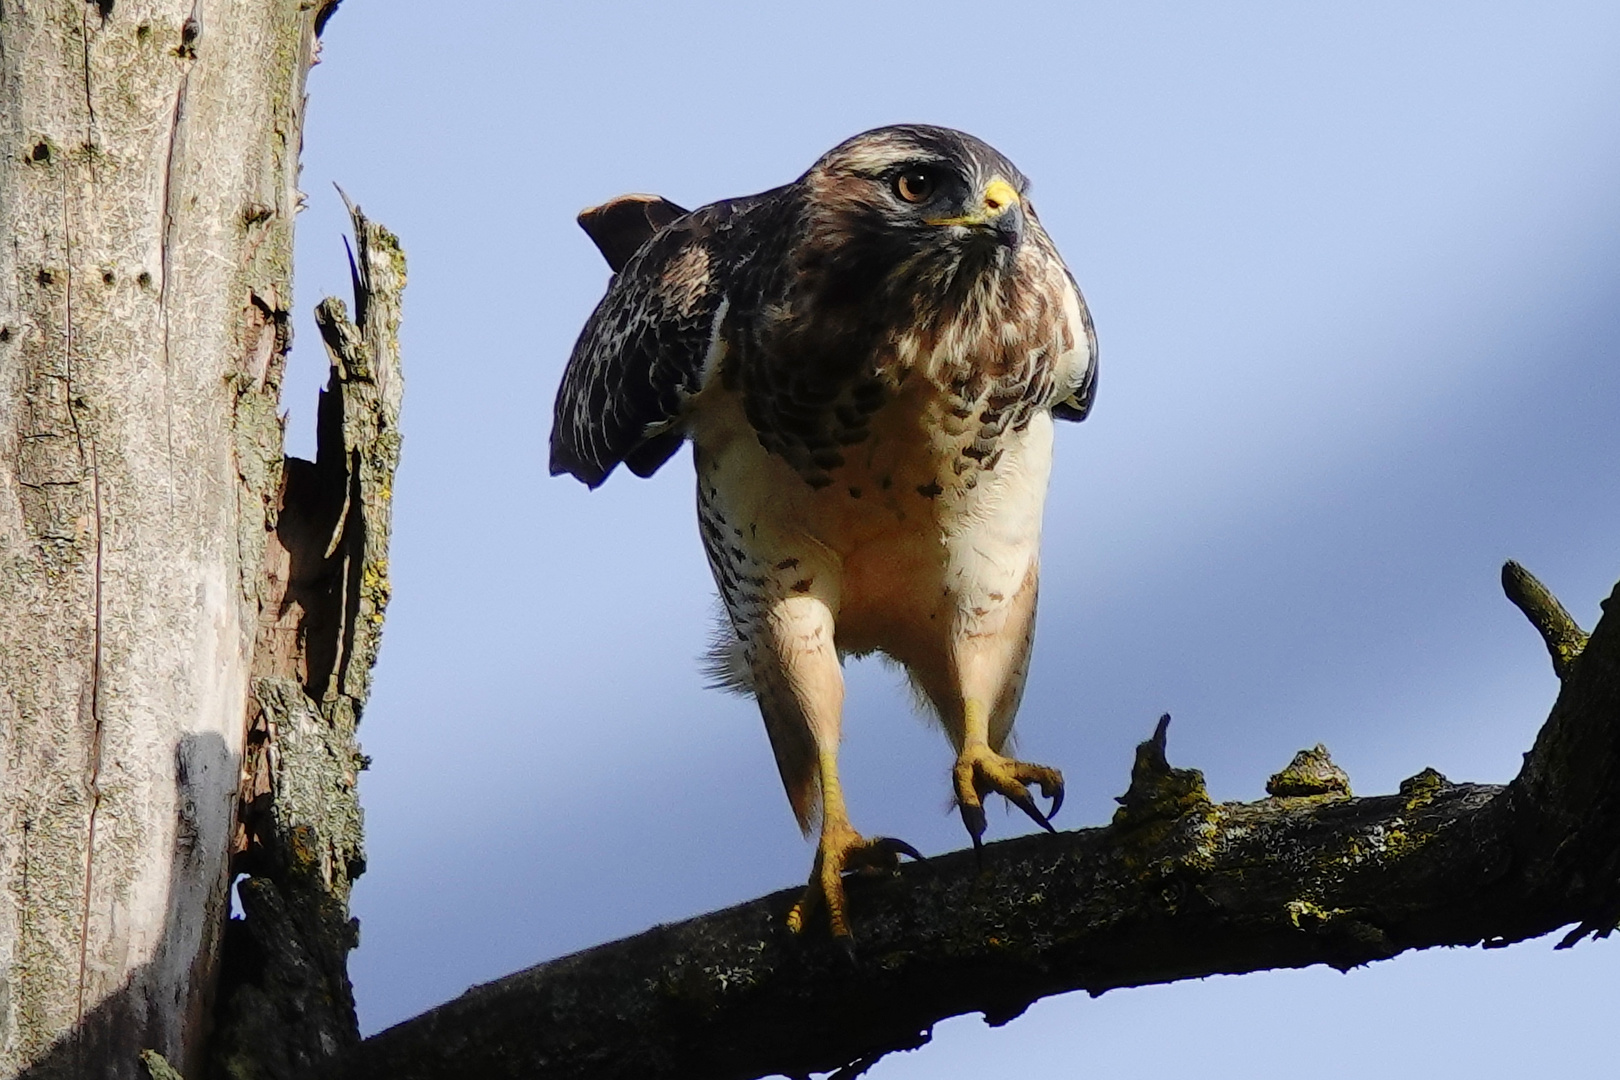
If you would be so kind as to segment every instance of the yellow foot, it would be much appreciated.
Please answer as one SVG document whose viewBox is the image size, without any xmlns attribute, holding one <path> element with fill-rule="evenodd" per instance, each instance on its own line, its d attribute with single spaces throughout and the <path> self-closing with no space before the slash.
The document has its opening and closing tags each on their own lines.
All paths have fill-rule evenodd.
<svg viewBox="0 0 1620 1080">
<path fill-rule="evenodd" d="M 1061 772 L 1050 767 L 1013 760 L 993 751 L 981 744 L 963 748 L 953 770 L 953 781 L 962 818 L 977 848 L 986 829 L 986 819 L 982 800 L 990 791 L 999 792 L 1047 831 L 1055 831 L 1050 821 L 1062 805 L 1064 790 Z M 1026 785 L 1031 783 L 1039 785 L 1042 796 L 1051 800 L 1050 812 L 1042 814 Z"/>
<path fill-rule="evenodd" d="M 842 876 L 847 871 L 878 873 L 892 871 L 898 867 L 900 854 L 920 861 L 923 857 L 915 848 L 901 840 L 888 837 L 864 838 L 847 825 L 823 828 L 809 884 L 788 915 L 787 924 L 790 931 L 797 934 L 803 931 L 820 904 L 826 904 L 831 934 L 847 942 L 852 936 L 848 925 Z"/>
</svg>

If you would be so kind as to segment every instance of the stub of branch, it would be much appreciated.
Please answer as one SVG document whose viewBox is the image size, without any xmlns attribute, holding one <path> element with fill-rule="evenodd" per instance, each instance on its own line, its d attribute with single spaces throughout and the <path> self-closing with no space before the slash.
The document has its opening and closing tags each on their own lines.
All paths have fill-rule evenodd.
<svg viewBox="0 0 1620 1080">
<path fill-rule="evenodd" d="M 1313 749 L 1299 751 L 1286 768 L 1270 777 L 1266 785 L 1267 794 L 1277 797 L 1311 798 L 1340 796 L 1347 797 L 1352 794 L 1347 774 L 1332 762 L 1330 754 L 1325 746 L 1317 744 Z"/>
<path fill-rule="evenodd" d="M 397 340 L 405 260 L 395 237 L 350 204 L 356 251 L 351 257 L 356 317 L 352 322 L 342 301 L 329 298 L 319 305 L 316 318 L 331 359 L 329 384 L 320 396 L 315 462 L 286 458 L 274 536 L 268 544 L 236 862 L 244 919 L 233 920 L 227 932 L 213 1059 L 218 1075 L 255 1080 L 290 1080 L 304 1075 L 359 1038 L 345 958 L 357 941 L 357 926 L 348 913 L 350 887 L 365 867 L 356 775 L 366 766 L 354 735 L 368 694 L 389 592 L 387 560 L 393 480 L 399 457 L 400 358 Z"/>
<path fill-rule="evenodd" d="M 1138 750 L 1129 789 L 1110 827 L 1027 837 L 985 846 L 982 868 L 970 852 L 956 852 L 879 879 L 853 878 L 848 884 L 857 950 L 853 967 L 824 934 L 791 935 L 784 923 L 795 889 L 552 961 L 482 987 L 361 1043 L 328 1075 L 396 1080 L 523 1077 L 746 1078 L 864 1068 L 884 1052 L 921 1044 L 939 1019 L 971 1011 L 1002 1023 L 1042 996 L 1076 990 L 1092 992 L 1225 973 L 1325 964 L 1341 969 L 1434 945 L 1507 945 L 1573 923 L 1600 933 L 1620 910 L 1620 589 L 1618 585 L 1519 777 L 1506 787 L 1452 783 L 1430 768 L 1402 783 L 1398 794 L 1355 799 L 1323 748 L 1304 752 L 1283 772 L 1274 797 L 1251 803 L 1211 803 L 1198 772 L 1168 764 L 1165 720 Z"/>
<path fill-rule="evenodd" d="M 1121 808 L 1115 812 L 1113 822 L 1116 827 L 1133 828 L 1157 822 L 1172 821 L 1186 814 L 1203 812 L 1210 804 L 1203 776 L 1199 770 L 1171 768 L 1167 758 L 1167 733 L 1171 717 L 1165 713 L 1158 722 L 1151 738 L 1139 744 L 1136 750 L 1129 787 L 1125 794 L 1116 798 Z"/>
<path fill-rule="evenodd" d="M 1540 634 L 1548 650 L 1555 671 L 1560 679 L 1566 678 L 1588 641 L 1588 636 L 1547 588 L 1526 569 L 1515 561 L 1509 559 L 1502 568 L 1502 584 L 1507 597 L 1518 607 Z"/>
<path fill-rule="evenodd" d="M 402 295 L 406 280 L 404 255 L 396 237 L 386 229 L 368 220 L 358 207 L 349 202 L 357 250 L 351 257 L 356 315 L 351 323 L 341 300 L 326 298 L 316 309 L 316 321 L 331 360 L 333 386 L 340 389 L 342 406 L 341 439 L 349 481 L 345 502 L 352 522 L 348 597 L 353 608 L 346 615 L 342 670 L 331 690 L 363 703 L 369 693 L 369 678 L 379 645 L 383 613 L 389 597 L 387 553 L 391 529 L 391 498 L 401 445 L 398 421 L 403 389 L 398 341 Z"/>
</svg>

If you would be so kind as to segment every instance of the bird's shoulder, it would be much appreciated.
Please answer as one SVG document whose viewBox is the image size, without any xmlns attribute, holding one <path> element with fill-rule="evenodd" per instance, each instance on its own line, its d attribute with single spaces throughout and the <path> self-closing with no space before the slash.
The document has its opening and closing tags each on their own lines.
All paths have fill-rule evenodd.
<svg viewBox="0 0 1620 1080">
<path fill-rule="evenodd" d="M 719 352 L 728 308 L 752 309 L 758 295 L 776 277 L 772 269 L 788 245 L 795 200 L 792 184 L 757 194 L 714 202 L 666 221 L 658 220 L 673 203 L 645 196 L 616 200 L 592 211 L 588 230 L 612 265 L 641 232 L 651 231 L 622 263 L 574 346 L 556 401 L 551 445 L 553 473 L 569 472 L 591 486 L 599 485 L 619 462 L 626 462 L 637 475 L 651 475 L 683 442 L 682 414 L 685 403 L 701 390 Z M 596 226 L 609 238 L 605 247 L 591 227 Z"/>
</svg>

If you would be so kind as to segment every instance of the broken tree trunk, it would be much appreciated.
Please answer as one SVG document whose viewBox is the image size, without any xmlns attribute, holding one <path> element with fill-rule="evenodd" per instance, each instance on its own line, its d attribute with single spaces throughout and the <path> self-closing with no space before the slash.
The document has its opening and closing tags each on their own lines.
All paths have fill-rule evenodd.
<svg viewBox="0 0 1620 1080">
<path fill-rule="evenodd" d="M 353 754 L 342 758 L 363 693 L 387 579 L 381 575 L 386 516 L 372 513 L 391 485 L 378 474 L 393 433 L 358 432 L 343 470 L 361 503 L 337 532 L 335 557 L 360 595 L 335 624 L 342 643 L 312 709 L 337 735 L 285 724 L 271 783 L 245 821 L 252 838 L 234 829 L 245 745 L 275 746 L 276 677 L 286 674 L 265 627 L 288 613 L 286 582 L 274 579 L 285 498 L 279 394 L 286 349 L 304 80 L 333 0 L 0 0 L 0 709 L 0 1076 L 129 1078 L 163 1070 L 163 1057 L 202 1077 L 234 848 L 257 851 L 272 883 L 291 843 L 307 840 L 313 885 L 282 889 L 291 910 L 324 896 L 321 918 L 348 931 L 346 883 L 358 867 L 357 812 L 331 808 L 352 797 L 334 785 L 317 813 L 302 802 L 304 776 L 353 770 Z M 321 993 L 341 984 L 337 1041 L 353 1038 L 340 952 L 320 959 Z M 342 444 L 350 447 L 350 381 L 368 382 L 386 398 L 381 379 L 346 360 Z"/>
<path fill-rule="evenodd" d="M 1501 946 L 1577 923 L 1565 944 L 1613 929 L 1620 914 L 1620 585 L 1589 640 L 1528 574 L 1511 564 L 1504 575 L 1509 594 L 1541 631 L 1562 679 L 1560 695 L 1520 775 L 1508 786 L 1453 784 L 1431 769 L 1413 776 L 1393 795 L 1357 798 L 1321 748 L 1302 753 L 1267 785 L 1273 797 L 1254 803 L 1212 804 L 1197 770 L 1171 768 L 1165 756 L 1167 718 L 1138 750 L 1129 788 L 1110 827 L 1022 838 L 986 846 L 982 866 L 966 851 L 906 867 L 894 876 L 849 881 L 856 951 L 852 962 L 823 933 L 794 937 L 784 925 L 797 888 L 550 962 L 484 986 L 363 1042 L 327 1075 L 352 1080 L 448 1080 L 452 1078 L 743 1078 L 839 1069 L 853 1077 L 886 1052 L 922 1045 L 939 1019 L 977 1010 L 992 1024 L 1005 1023 L 1041 996 L 1076 990 L 1093 992 L 1210 975 L 1323 964 L 1344 968 L 1439 944 Z"/>
<path fill-rule="evenodd" d="M 245 914 L 228 928 L 211 1074 L 229 1080 L 298 1080 L 360 1038 L 345 962 L 358 937 L 348 906 L 351 884 L 364 870 L 357 776 L 366 765 L 354 735 L 369 691 L 389 590 L 387 553 L 391 524 L 391 494 L 401 446 L 398 421 L 402 390 L 398 338 L 406 266 L 397 239 L 350 204 L 356 242 L 352 260 L 355 314 L 352 322 L 342 301 L 328 298 L 315 312 L 331 361 L 328 388 L 320 395 L 315 462 L 286 459 L 274 533 L 268 543 L 233 872 Z"/>
</svg>

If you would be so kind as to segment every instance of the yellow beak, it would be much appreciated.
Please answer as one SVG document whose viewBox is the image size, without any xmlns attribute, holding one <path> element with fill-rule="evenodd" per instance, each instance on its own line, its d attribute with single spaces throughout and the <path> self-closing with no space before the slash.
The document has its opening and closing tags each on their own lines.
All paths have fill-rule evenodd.
<svg viewBox="0 0 1620 1080">
<path fill-rule="evenodd" d="M 988 224 L 1020 203 L 1020 198 L 1015 188 L 1005 180 L 998 178 L 991 181 L 984 190 L 979 207 L 975 211 L 955 217 L 928 219 L 927 223 L 935 226 L 958 225 L 972 226 Z"/>
</svg>

